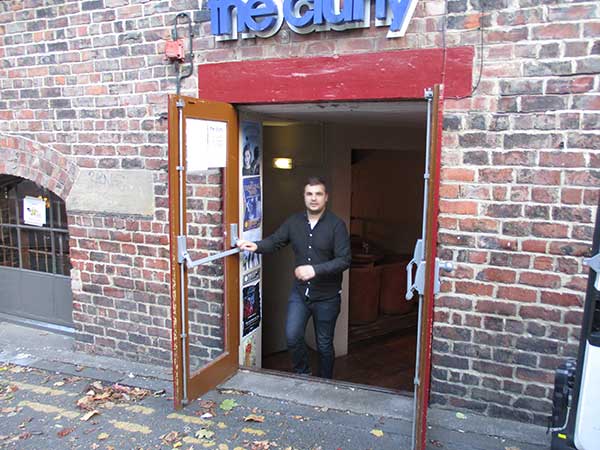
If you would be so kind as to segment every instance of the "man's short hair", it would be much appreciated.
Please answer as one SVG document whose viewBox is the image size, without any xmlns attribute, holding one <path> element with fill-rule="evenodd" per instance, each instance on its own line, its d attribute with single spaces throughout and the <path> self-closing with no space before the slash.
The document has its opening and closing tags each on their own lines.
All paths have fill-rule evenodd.
<svg viewBox="0 0 600 450">
<path fill-rule="evenodd" d="M 327 193 L 327 185 L 323 178 L 316 176 L 312 176 L 307 179 L 307 180 L 305 184 L 305 188 L 308 184 L 309 186 L 313 186 L 322 185 L 323 186 L 326 193 Z"/>
</svg>

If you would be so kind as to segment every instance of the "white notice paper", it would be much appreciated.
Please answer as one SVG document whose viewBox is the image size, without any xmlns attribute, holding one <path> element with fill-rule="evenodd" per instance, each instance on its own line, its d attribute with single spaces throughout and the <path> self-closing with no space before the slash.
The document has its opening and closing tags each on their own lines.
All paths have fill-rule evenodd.
<svg viewBox="0 0 600 450">
<path fill-rule="evenodd" d="M 46 224 L 46 203 L 44 199 L 34 197 L 26 196 L 23 200 L 23 221 L 25 224 L 37 226 L 42 226 Z"/>
<path fill-rule="evenodd" d="M 212 168 L 226 167 L 227 143 L 227 123 L 225 122 L 186 118 L 186 134 L 187 168 L 187 172 L 202 171 Z"/>
</svg>

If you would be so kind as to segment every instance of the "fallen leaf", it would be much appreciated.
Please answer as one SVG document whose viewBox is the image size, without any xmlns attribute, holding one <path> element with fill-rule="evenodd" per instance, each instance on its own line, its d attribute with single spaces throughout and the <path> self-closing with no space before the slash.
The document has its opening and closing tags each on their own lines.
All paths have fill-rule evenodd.
<svg viewBox="0 0 600 450">
<path fill-rule="evenodd" d="M 261 436 L 265 435 L 265 433 L 264 431 L 252 428 L 247 427 L 240 430 L 244 433 L 253 434 L 251 435 Z"/>
<path fill-rule="evenodd" d="M 111 436 L 108 433 L 104 432 L 102 432 L 97 436 L 97 440 L 105 440 L 109 438 Z"/>
<path fill-rule="evenodd" d="M 199 439 L 209 439 L 213 437 L 215 433 L 214 432 L 203 428 L 203 429 L 198 430 L 195 434 L 195 437 Z"/>
<path fill-rule="evenodd" d="M 235 400 L 231 399 L 226 399 L 222 401 L 220 405 L 220 408 L 225 411 L 231 411 L 235 406 L 236 408 L 237 404 Z"/>
<path fill-rule="evenodd" d="M 374 429 L 370 431 L 370 435 L 371 434 L 377 437 L 382 437 L 384 434 L 382 430 L 376 429 Z"/>
<path fill-rule="evenodd" d="M 97 410 L 92 410 L 83 415 L 80 420 L 83 421 L 88 421 L 90 418 L 99 413 Z"/>
<path fill-rule="evenodd" d="M 66 436 L 73 432 L 74 430 L 74 428 L 65 428 L 57 432 L 57 436 L 61 438 Z"/>
<path fill-rule="evenodd" d="M 30 438 L 32 435 L 32 433 L 28 432 L 22 432 L 18 437 L 19 440 L 24 440 Z"/>
<path fill-rule="evenodd" d="M 264 416 L 254 415 L 256 414 L 251 414 L 245 417 L 244 416 L 244 421 L 247 422 L 256 422 L 263 423 L 265 419 Z"/>
<path fill-rule="evenodd" d="M 177 431 L 172 431 L 170 432 L 165 434 L 161 436 L 160 437 L 160 438 L 164 444 L 169 445 L 174 443 L 180 439 L 179 434 Z"/>
</svg>

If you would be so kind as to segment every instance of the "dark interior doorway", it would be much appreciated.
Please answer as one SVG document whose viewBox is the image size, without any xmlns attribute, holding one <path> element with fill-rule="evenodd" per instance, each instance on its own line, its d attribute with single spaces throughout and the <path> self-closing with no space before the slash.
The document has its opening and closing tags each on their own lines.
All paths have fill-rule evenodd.
<svg viewBox="0 0 600 450">
<path fill-rule="evenodd" d="M 321 175 L 331 184 L 330 207 L 348 223 L 352 244 L 352 266 L 347 272 L 343 295 L 346 307 L 338 319 L 336 334 L 344 334 L 344 341 L 335 363 L 334 380 L 368 385 L 412 394 L 415 362 L 417 317 L 416 300 L 406 301 L 406 268 L 416 241 L 421 235 L 425 154 L 426 108 L 425 102 L 363 103 L 254 106 L 249 110 L 262 116 L 264 135 L 264 237 L 272 233 L 288 213 L 303 208 L 301 193 L 304 181 L 308 175 Z M 291 249 L 286 249 L 274 255 L 265 256 L 263 262 L 263 298 L 264 306 L 262 368 L 291 373 L 291 366 L 284 342 L 277 338 L 283 334 L 285 312 L 292 271 L 283 267 L 292 257 Z M 291 157 L 294 161 L 294 169 L 289 172 L 269 167 L 273 157 Z M 316 368 L 316 352 L 312 351 L 313 368 Z M 310 347 L 311 323 L 306 336 Z M 290 279 L 285 282 L 278 280 L 286 276 Z"/>
</svg>

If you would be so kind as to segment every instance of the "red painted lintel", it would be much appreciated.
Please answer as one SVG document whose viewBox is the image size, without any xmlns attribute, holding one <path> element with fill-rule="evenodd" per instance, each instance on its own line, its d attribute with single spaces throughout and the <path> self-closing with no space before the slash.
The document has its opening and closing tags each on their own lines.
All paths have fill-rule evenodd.
<svg viewBox="0 0 600 450">
<path fill-rule="evenodd" d="M 445 56 L 443 49 L 424 49 L 377 52 L 324 57 L 252 60 L 205 64 L 199 66 L 199 98 L 221 101 L 237 104 L 258 103 L 279 103 L 368 100 L 423 99 L 424 90 L 442 82 L 445 86 L 446 98 L 469 95 L 471 91 L 474 49 L 470 47 L 447 48 Z M 446 59 L 445 75 L 443 69 L 444 55 Z"/>
</svg>

